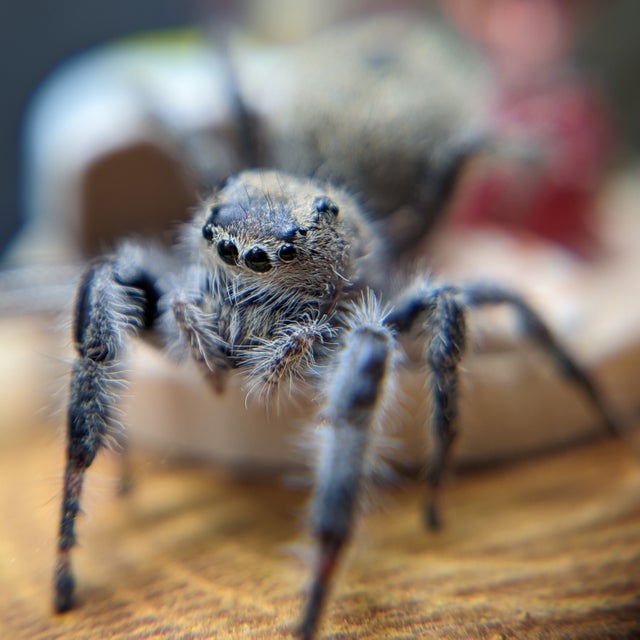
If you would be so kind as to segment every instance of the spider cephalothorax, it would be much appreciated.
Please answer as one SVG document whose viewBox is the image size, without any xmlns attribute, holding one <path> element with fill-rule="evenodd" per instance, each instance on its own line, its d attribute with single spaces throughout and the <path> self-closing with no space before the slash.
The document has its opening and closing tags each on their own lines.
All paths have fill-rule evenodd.
<svg viewBox="0 0 640 640">
<path fill-rule="evenodd" d="M 299 295 L 331 303 L 343 291 L 362 281 L 364 273 L 370 269 L 374 236 L 354 199 L 344 191 L 324 184 L 292 177 L 285 179 L 277 172 L 246 172 L 226 181 L 223 188 L 207 203 L 197 221 L 208 244 L 204 254 L 206 264 L 248 287 L 274 288 L 274 295 Z"/>
<path fill-rule="evenodd" d="M 469 308 L 490 304 L 511 304 L 520 319 L 524 333 L 550 354 L 561 370 L 583 390 L 608 425 L 612 423 L 591 380 L 556 341 L 540 319 L 517 294 L 490 284 L 459 287 L 434 285 L 425 275 L 412 275 L 405 288 L 395 292 L 388 282 L 392 264 L 381 268 L 384 246 L 367 214 L 348 193 L 323 182 L 271 171 L 253 170 L 232 178 L 201 207 L 174 257 L 164 261 L 142 247 L 127 243 L 113 254 L 92 263 L 81 280 L 76 303 L 74 335 L 77 355 L 72 374 L 65 484 L 55 577 L 55 608 L 60 612 L 72 607 L 74 585 L 70 562 L 84 472 L 115 429 L 114 406 L 121 363 L 129 335 L 138 334 L 166 347 L 177 344 L 203 366 L 204 372 L 220 390 L 229 369 L 244 373 L 250 388 L 273 389 L 285 381 L 306 380 L 317 387 L 314 421 L 323 425 L 310 522 L 319 549 L 310 594 L 300 629 L 302 638 L 313 637 L 333 571 L 350 533 L 363 478 L 363 468 L 374 425 L 384 425 L 383 405 L 391 405 L 394 378 L 400 362 L 400 336 L 409 335 L 422 344 L 421 358 L 432 411 L 433 447 L 427 480 L 430 490 L 426 513 L 430 526 L 439 524 L 435 500 L 456 431 L 458 372 L 466 341 L 466 313 Z M 168 264 L 173 265 L 171 278 L 166 274 Z"/>
</svg>

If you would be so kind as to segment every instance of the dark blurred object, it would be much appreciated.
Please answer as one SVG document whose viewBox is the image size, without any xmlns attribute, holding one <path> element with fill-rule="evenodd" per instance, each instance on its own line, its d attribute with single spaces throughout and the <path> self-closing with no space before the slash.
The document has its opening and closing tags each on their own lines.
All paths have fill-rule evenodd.
<svg viewBox="0 0 640 640">
<path fill-rule="evenodd" d="M 638 26 L 640 22 L 640 3 L 635 0 L 621 0 L 605 1 L 592 2 L 590 18 L 577 35 L 576 50 L 578 59 L 593 75 L 607 95 L 617 128 L 621 134 L 619 141 L 625 160 L 638 158 L 640 150 L 640 85 L 637 81 L 640 52 L 640 38 L 638 34 Z"/>
<path fill-rule="evenodd" d="M 463 30 L 483 46 L 493 66 L 497 89 L 497 98 L 493 108 L 494 128 L 515 154 L 505 162 L 492 159 L 476 170 L 458 202 L 454 215 L 457 222 L 467 225 L 499 225 L 517 233 L 533 234 L 562 245 L 582 255 L 590 255 L 598 249 L 598 237 L 595 202 L 610 164 L 614 142 L 613 128 L 603 98 L 588 77 L 576 70 L 573 60 L 575 33 L 587 3 L 579 1 L 543 0 L 533 3 L 511 0 L 460 3 L 449 0 L 443 4 Z"/>
</svg>

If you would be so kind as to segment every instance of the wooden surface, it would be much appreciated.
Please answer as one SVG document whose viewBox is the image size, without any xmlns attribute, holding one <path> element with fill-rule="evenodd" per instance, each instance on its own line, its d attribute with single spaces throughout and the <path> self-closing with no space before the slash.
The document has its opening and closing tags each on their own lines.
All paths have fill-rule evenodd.
<svg viewBox="0 0 640 640">
<path fill-rule="evenodd" d="M 323 638 L 578 639 L 640 638 L 640 462 L 625 442 L 602 441 L 581 448 L 496 469 L 458 474 L 449 481 L 445 505 L 446 528 L 436 535 L 421 531 L 419 509 L 423 490 L 415 483 L 381 493 L 380 504 L 362 519 L 335 588 L 321 634 Z M 216 469 L 172 464 L 135 455 L 136 489 L 126 498 L 115 497 L 119 466 L 114 456 L 103 454 L 90 473 L 75 559 L 80 607 L 58 618 L 50 613 L 50 584 L 62 468 L 62 441 L 55 428 L 39 429 L 0 444 L 0 638 L 50 639 L 59 638 L 287 638 L 300 611 L 309 547 L 301 522 L 307 497 L 304 491 L 285 488 L 281 482 L 240 482 Z"/>
</svg>

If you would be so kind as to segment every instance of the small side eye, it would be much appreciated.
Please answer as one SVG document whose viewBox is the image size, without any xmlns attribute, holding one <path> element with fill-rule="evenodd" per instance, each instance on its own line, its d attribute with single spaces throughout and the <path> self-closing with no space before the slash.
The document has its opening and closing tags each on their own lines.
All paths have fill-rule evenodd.
<svg viewBox="0 0 640 640">
<path fill-rule="evenodd" d="M 216 186 L 216 191 L 220 191 L 224 189 L 231 183 L 233 176 L 229 175 L 218 182 Z"/>
<path fill-rule="evenodd" d="M 320 196 L 315 198 L 312 204 L 314 211 L 318 213 L 328 213 L 335 217 L 339 214 L 339 208 L 337 204 L 327 196 Z"/>
<path fill-rule="evenodd" d="M 221 240 L 217 245 L 217 249 L 218 253 L 221 258 L 225 263 L 233 265 L 237 264 L 238 258 L 238 248 L 232 241 L 228 240 Z"/>
<path fill-rule="evenodd" d="M 211 242 L 215 236 L 215 231 L 214 227 L 219 214 L 220 209 L 220 205 L 212 205 L 209 210 L 209 216 L 206 221 L 205 225 L 203 226 L 202 231 L 203 236 L 207 241 Z"/>
<path fill-rule="evenodd" d="M 219 205 L 214 205 L 210 207 L 209 212 L 209 216 L 207 222 L 211 224 L 213 224 L 216 222 L 222 207 L 218 204 Z"/>
<path fill-rule="evenodd" d="M 278 255 L 279 259 L 285 262 L 290 262 L 294 260 L 297 256 L 297 250 L 295 246 L 288 243 L 281 246 L 278 251 Z"/>
<path fill-rule="evenodd" d="M 205 239 L 210 243 L 213 239 L 215 234 L 214 233 L 213 225 L 209 222 L 208 222 L 203 226 L 202 230 L 202 234 Z"/>
</svg>

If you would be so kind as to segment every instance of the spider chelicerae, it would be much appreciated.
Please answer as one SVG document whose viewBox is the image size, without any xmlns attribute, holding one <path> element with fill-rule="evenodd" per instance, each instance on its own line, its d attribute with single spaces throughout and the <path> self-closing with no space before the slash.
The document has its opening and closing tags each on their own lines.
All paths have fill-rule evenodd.
<svg viewBox="0 0 640 640">
<path fill-rule="evenodd" d="M 317 388 L 315 422 L 323 426 L 309 524 L 318 549 L 299 633 L 304 639 L 314 636 L 335 568 L 351 532 L 364 476 L 364 462 L 374 428 L 384 426 L 385 411 L 394 399 L 394 379 L 402 361 L 403 337 L 420 341 L 426 386 L 430 401 L 433 445 L 427 478 L 426 522 L 432 527 L 438 527 L 437 496 L 456 431 L 459 364 L 465 351 L 467 310 L 486 305 L 506 304 L 514 308 L 524 334 L 546 351 L 562 373 L 578 385 L 611 429 L 614 423 L 589 376 L 558 343 L 532 308 L 516 293 L 493 284 L 454 286 L 434 283 L 424 274 L 406 274 L 402 289 L 391 275 L 400 262 L 357 201 L 345 191 L 323 182 L 274 171 L 250 170 L 229 179 L 199 210 L 172 256 L 162 257 L 146 246 L 127 242 L 110 255 L 94 260 L 81 278 L 75 307 L 74 339 L 77 356 L 73 366 L 68 417 L 68 439 L 63 501 L 54 582 L 56 611 L 65 611 L 73 606 L 74 582 L 70 559 L 84 475 L 98 452 L 118 430 L 115 407 L 123 376 L 120 365 L 130 336 L 138 335 L 165 349 L 185 351 L 198 362 L 215 389 L 221 391 L 229 371 L 243 372 L 249 387 L 264 393 L 302 378 Z"/>
</svg>

